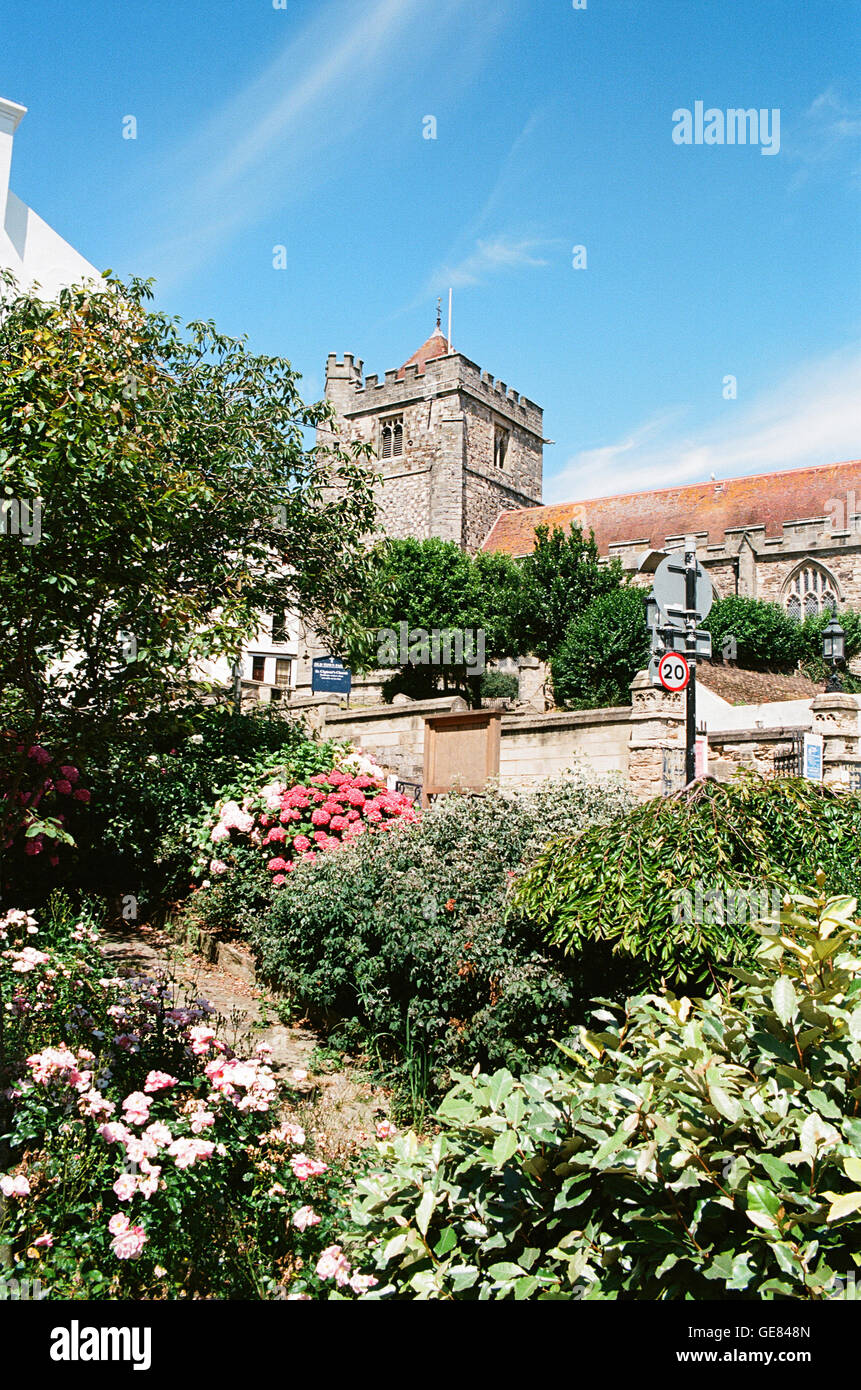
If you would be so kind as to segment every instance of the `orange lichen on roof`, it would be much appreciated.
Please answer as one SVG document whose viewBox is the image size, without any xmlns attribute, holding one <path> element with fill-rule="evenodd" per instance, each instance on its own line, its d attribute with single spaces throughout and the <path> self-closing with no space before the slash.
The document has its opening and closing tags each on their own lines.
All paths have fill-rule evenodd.
<svg viewBox="0 0 861 1390">
<path fill-rule="evenodd" d="M 764 526 L 767 536 L 781 536 L 784 522 L 825 517 L 836 499 L 847 509 L 851 492 L 861 500 L 861 460 L 844 462 L 609 497 L 501 512 L 482 548 L 518 556 L 533 551 L 535 526 L 542 524 L 567 528 L 575 522 L 587 533 L 593 529 L 600 554 L 607 554 L 612 543 L 638 542 L 645 548 L 662 548 L 668 538 L 693 533 L 708 533 L 710 543 L 719 543 L 730 528 Z"/>
</svg>

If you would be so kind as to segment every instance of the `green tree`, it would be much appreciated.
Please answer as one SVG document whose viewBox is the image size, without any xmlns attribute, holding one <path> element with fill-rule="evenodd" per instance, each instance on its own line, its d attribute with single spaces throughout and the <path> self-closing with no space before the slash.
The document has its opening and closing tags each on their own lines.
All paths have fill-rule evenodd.
<svg viewBox="0 0 861 1390">
<path fill-rule="evenodd" d="M 781 605 L 750 597 L 730 595 L 716 600 L 703 626 L 712 634 L 715 658 L 720 658 L 723 640 L 729 635 L 734 639 L 737 663 L 742 667 L 752 669 L 764 667 L 794 669 L 803 652 L 803 625 L 789 615 Z"/>
<path fill-rule="evenodd" d="M 515 619 L 522 576 L 517 563 L 504 555 L 482 552 L 472 558 L 454 542 L 431 538 L 382 541 L 373 551 L 375 574 L 368 626 L 377 630 L 374 649 L 360 654 L 366 665 L 401 667 L 397 675 L 388 683 L 387 695 L 402 691 L 418 698 L 432 696 L 441 686 L 463 692 L 472 704 L 479 705 L 484 661 L 516 654 Z M 438 634 L 436 641 L 427 642 L 421 634 Z M 459 649 L 464 659 L 456 660 Z"/>
<path fill-rule="evenodd" d="M 593 600 L 618 588 L 623 578 L 621 563 L 615 559 L 608 563 L 601 563 L 593 532 L 586 538 L 578 525 L 572 524 L 567 534 L 561 527 L 537 526 L 535 530 L 535 549 L 521 561 L 522 577 L 515 626 L 520 653 L 531 652 L 547 661 L 560 645 L 570 625 Z"/>
<path fill-rule="evenodd" d="M 149 283 L 107 280 L 102 289 L 66 288 L 52 304 L 20 290 L 5 271 L 0 286 L 0 687 L 7 741 L 0 777 L 5 785 L 5 820 L 14 819 L 28 745 L 49 740 L 60 757 L 80 756 L 188 690 L 203 659 L 236 655 L 263 613 L 298 608 L 342 649 L 352 636 L 369 563 L 360 539 L 374 526 L 373 490 L 360 452 L 306 448 L 303 432 L 330 417 L 328 405 L 303 405 L 289 361 L 250 353 L 244 341 L 221 336 L 211 322 L 187 325 L 147 310 Z"/>
<path fill-rule="evenodd" d="M 724 638 L 729 635 L 735 639 L 737 661 L 740 666 L 752 669 L 767 668 L 792 671 L 800 664 L 815 679 L 825 678 L 826 666 L 822 659 L 822 630 L 835 615 L 846 634 L 846 656 L 851 659 L 861 651 L 861 614 L 853 610 L 842 610 L 836 614 L 827 613 L 800 621 L 790 616 L 780 604 L 751 597 L 730 595 L 716 600 L 704 625 L 712 633 L 715 656 L 719 658 Z"/>
<path fill-rule="evenodd" d="M 622 586 L 594 599 L 570 625 L 564 639 L 552 658 L 551 671 L 556 702 L 574 708 L 592 708 L 630 704 L 630 684 L 637 672 L 645 667 L 649 660 L 650 638 L 646 623 L 644 590 Z"/>
</svg>

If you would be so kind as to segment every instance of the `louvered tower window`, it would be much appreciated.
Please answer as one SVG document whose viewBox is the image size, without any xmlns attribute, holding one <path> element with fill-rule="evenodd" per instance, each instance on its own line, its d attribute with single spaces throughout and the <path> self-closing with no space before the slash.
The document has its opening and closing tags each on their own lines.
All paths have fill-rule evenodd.
<svg viewBox="0 0 861 1390">
<path fill-rule="evenodd" d="M 381 421 L 381 437 L 380 458 L 387 459 L 403 455 L 403 416 L 394 416 Z"/>
</svg>

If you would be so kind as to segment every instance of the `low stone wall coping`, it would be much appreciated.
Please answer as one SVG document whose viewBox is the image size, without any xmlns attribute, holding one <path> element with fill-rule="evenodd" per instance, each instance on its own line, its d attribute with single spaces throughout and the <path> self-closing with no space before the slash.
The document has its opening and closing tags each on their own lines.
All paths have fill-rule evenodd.
<svg viewBox="0 0 861 1390">
<path fill-rule="evenodd" d="M 771 742 L 781 742 L 791 740 L 793 736 L 811 732 L 807 727 L 767 727 L 751 729 L 709 730 L 708 739 L 710 746 L 752 742 L 766 743 Z"/>
<path fill-rule="evenodd" d="M 556 711 L 545 713 L 512 713 L 503 715 L 501 730 L 502 735 L 531 731 L 537 731 L 620 723 L 629 724 L 631 717 L 631 706 L 623 706 L 588 710 Z"/>
<path fill-rule="evenodd" d="M 387 704 L 346 708 L 341 708 L 327 716 L 327 724 L 360 722 L 385 721 L 428 715 L 448 713 L 467 709 L 466 701 L 457 695 L 443 698 L 420 701 L 414 701 L 404 704 Z"/>
</svg>

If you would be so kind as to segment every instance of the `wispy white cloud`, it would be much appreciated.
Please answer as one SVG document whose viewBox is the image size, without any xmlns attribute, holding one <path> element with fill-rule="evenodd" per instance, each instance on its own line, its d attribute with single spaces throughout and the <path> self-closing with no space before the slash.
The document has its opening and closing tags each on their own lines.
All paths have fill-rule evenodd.
<svg viewBox="0 0 861 1390">
<path fill-rule="evenodd" d="M 725 401 L 719 416 L 697 433 L 683 430 L 681 411 L 669 410 L 647 420 L 616 441 L 574 455 L 544 483 L 546 502 L 581 499 L 666 487 L 706 480 L 712 475 L 724 478 L 854 459 L 861 456 L 861 348 L 855 347 L 797 369 L 785 380 L 746 406 L 739 401 Z"/>
<path fill-rule="evenodd" d="M 409 82 L 408 64 L 392 62 L 392 54 L 409 53 L 409 33 L 427 20 L 427 0 L 366 0 L 348 11 L 351 17 L 345 24 L 331 5 L 323 5 L 257 78 L 227 100 L 175 153 L 153 180 L 152 202 L 164 201 L 166 188 L 175 191 L 160 222 L 156 214 L 148 243 L 137 257 L 139 264 L 155 265 L 162 290 L 213 257 L 231 235 L 260 218 L 270 207 L 335 182 L 338 162 L 361 137 L 370 117 Z M 433 30 L 428 45 L 444 45 L 450 24 L 465 13 L 463 0 L 435 0 Z"/>
<path fill-rule="evenodd" d="M 856 183 L 861 175 L 861 104 L 847 101 L 832 86 L 815 98 L 805 112 L 802 120 L 790 134 L 786 151 L 797 166 L 792 185 L 797 187 L 806 182 L 816 173 L 841 161 L 847 162 L 850 180 Z"/>
<path fill-rule="evenodd" d="M 548 264 L 547 259 L 539 253 L 547 248 L 548 242 L 542 238 L 518 236 L 501 233 L 493 237 L 477 240 L 474 249 L 456 263 L 442 265 L 432 274 L 428 286 L 428 292 L 442 285 L 458 288 L 479 284 L 494 275 L 526 267 L 540 267 Z"/>
</svg>

